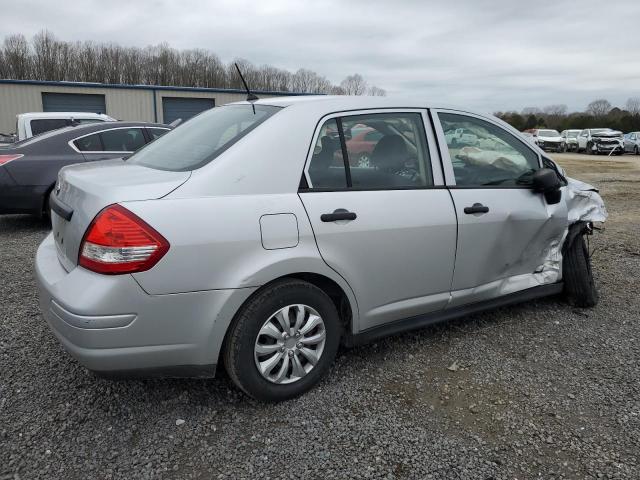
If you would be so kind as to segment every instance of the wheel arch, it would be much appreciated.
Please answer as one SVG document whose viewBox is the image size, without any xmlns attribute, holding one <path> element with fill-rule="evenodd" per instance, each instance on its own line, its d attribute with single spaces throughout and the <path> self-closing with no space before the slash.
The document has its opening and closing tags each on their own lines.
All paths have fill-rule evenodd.
<svg viewBox="0 0 640 480">
<path fill-rule="evenodd" d="M 266 288 L 277 282 L 289 279 L 295 279 L 307 282 L 317 287 L 330 297 L 335 306 L 344 329 L 344 333 L 342 339 L 343 343 L 348 341 L 352 334 L 356 333 L 355 328 L 358 310 L 355 302 L 355 298 L 349 287 L 345 288 L 335 280 L 326 275 L 314 272 L 306 272 L 293 272 L 277 277 L 262 285 L 251 293 L 242 303 L 224 329 L 224 337 L 221 342 L 216 342 L 219 350 L 216 352 L 217 364 L 219 365 L 231 328 L 239 314 L 245 305 Z"/>
</svg>

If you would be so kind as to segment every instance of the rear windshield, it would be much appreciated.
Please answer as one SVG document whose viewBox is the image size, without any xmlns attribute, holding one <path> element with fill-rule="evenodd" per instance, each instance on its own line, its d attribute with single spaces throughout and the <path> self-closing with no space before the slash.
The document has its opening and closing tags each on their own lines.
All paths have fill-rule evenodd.
<svg viewBox="0 0 640 480">
<path fill-rule="evenodd" d="M 208 110 L 193 118 L 144 147 L 129 158 L 129 162 L 156 169 L 172 171 L 185 171 L 197 169 L 207 164 L 278 111 L 280 107 L 261 105 L 228 105 Z"/>
</svg>

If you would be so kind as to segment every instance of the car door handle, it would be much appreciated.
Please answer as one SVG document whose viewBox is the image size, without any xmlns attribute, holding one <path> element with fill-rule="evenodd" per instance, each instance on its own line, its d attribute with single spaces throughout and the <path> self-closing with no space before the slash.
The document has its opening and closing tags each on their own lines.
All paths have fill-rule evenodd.
<svg viewBox="0 0 640 480">
<path fill-rule="evenodd" d="M 466 214 L 485 213 L 489 212 L 489 207 L 485 206 L 480 203 L 474 203 L 473 206 L 464 208 L 464 213 Z"/>
<path fill-rule="evenodd" d="M 337 209 L 332 213 L 328 213 L 322 214 L 320 218 L 322 222 L 331 222 L 341 220 L 355 220 L 357 217 L 356 213 L 347 211 L 346 209 Z"/>
</svg>

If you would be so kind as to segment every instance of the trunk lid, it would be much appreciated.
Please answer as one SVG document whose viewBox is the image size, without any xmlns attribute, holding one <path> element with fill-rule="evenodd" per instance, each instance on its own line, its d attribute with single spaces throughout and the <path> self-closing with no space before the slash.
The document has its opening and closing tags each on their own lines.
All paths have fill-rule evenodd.
<svg viewBox="0 0 640 480">
<path fill-rule="evenodd" d="M 128 201 L 157 199 L 165 196 L 188 180 L 192 172 L 177 172 L 158 170 L 137 165 L 129 164 L 121 159 L 75 165 L 63 168 L 59 173 L 52 195 L 65 206 L 73 210 L 70 220 L 66 220 L 60 215 L 52 211 L 51 216 L 52 228 L 59 260 L 67 271 L 73 269 L 77 264 L 80 243 L 89 225 L 96 215 L 105 207 L 112 204 Z"/>
</svg>

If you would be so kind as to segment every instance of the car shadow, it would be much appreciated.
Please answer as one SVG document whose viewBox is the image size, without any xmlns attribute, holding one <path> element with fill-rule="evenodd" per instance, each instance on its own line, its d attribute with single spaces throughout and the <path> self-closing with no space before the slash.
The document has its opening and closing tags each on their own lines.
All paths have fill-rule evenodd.
<svg viewBox="0 0 640 480">
<path fill-rule="evenodd" d="M 0 234 L 9 233 L 17 231 L 29 231 L 33 232 L 42 231 L 46 231 L 51 229 L 51 223 L 49 218 L 44 217 L 40 218 L 36 216 L 30 215 L 12 214 L 14 215 L 0 215 Z"/>
</svg>

